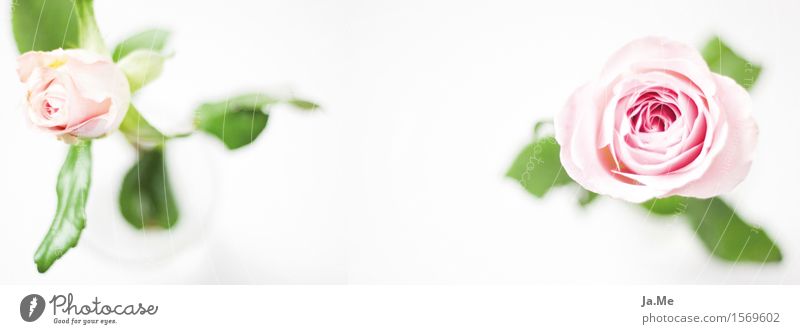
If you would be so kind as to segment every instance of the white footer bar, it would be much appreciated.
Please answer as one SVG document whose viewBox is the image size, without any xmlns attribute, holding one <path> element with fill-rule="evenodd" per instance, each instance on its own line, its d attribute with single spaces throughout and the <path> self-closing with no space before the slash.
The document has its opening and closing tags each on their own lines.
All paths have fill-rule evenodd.
<svg viewBox="0 0 800 334">
<path fill-rule="evenodd" d="M 536 286 L 392 285 L 354 286 L 0 286 L 0 327 L 4 333 L 50 332 L 70 333 L 105 332 L 142 333 L 147 330 L 214 333 L 237 331 L 265 333 L 472 333 L 605 332 L 612 330 L 617 333 L 677 332 L 688 333 L 800 333 L 800 286 L 591 286 L 545 285 Z"/>
</svg>

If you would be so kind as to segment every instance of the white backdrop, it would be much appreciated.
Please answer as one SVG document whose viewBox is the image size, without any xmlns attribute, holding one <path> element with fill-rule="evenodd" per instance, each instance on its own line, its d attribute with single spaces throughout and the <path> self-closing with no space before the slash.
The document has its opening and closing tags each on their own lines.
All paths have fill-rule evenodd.
<svg viewBox="0 0 800 334">
<path fill-rule="evenodd" d="M 796 190 L 800 186 L 798 78 L 800 71 L 798 1 L 618 1 L 614 2 L 524 1 L 205 1 L 95 1 L 100 28 L 110 44 L 141 29 L 159 25 L 173 30 L 175 56 L 166 64 L 164 74 L 135 99 L 138 108 L 164 130 L 183 128 L 196 104 L 249 89 L 291 91 L 322 103 L 325 111 L 311 115 L 286 109 L 273 110 L 268 129 L 252 147 L 228 153 L 218 142 L 200 135 L 172 144 L 169 158 L 186 218 L 172 234 L 149 232 L 147 238 L 133 233 L 119 218 L 115 207 L 118 182 L 134 156 L 118 135 L 98 142 L 94 146 L 95 169 L 88 223 L 83 240 L 45 275 L 38 274 L 31 258 L 49 225 L 55 205 L 54 183 L 66 146 L 26 126 L 21 107 L 22 90 L 15 75 L 16 50 L 9 28 L 9 9 L 0 10 L 0 134 L 0 222 L 0 282 L 19 283 L 504 283 L 606 282 L 617 283 L 800 283 L 800 224 Z M 649 218 L 639 209 L 603 198 L 586 211 L 577 210 L 573 194 L 564 189 L 539 202 L 503 174 L 515 156 L 530 139 L 533 122 L 558 112 L 572 90 L 595 75 L 612 52 L 634 38 L 654 33 L 699 46 L 714 32 L 765 68 L 752 94 L 762 136 L 750 176 L 728 198 L 748 221 L 762 225 L 781 246 L 785 261 L 779 265 L 731 265 L 710 258 L 687 223 Z"/>
</svg>

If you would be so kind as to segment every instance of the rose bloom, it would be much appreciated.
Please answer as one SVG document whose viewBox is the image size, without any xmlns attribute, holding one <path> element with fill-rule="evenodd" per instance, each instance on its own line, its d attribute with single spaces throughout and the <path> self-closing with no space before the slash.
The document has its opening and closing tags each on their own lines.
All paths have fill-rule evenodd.
<svg viewBox="0 0 800 334">
<path fill-rule="evenodd" d="M 27 89 L 26 101 L 29 120 L 34 126 L 68 141 L 78 138 L 94 138 L 102 136 L 118 128 L 127 111 L 131 98 L 128 82 L 124 74 L 109 57 L 84 50 L 65 50 L 60 49 L 49 52 L 30 51 L 18 57 L 18 76 Z"/>
<path fill-rule="evenodd" d="M 614 54 L 598 77 L 576 90 L 554 122 L 556 138 L 561 147 L 560 156 L 564 168 L 570 177 L 588 190 L 633 202 L 676 195 L 704 198 L 712 197 L 731 190 L 744 179 L 750 168 L 759 130 L 751 115 L 751 101 L 747 92 L 732 79 L 712 73 L 704 60 L 696 50 L 683 44 L 663 38 L 650 37 L 633 41 Z"/>
</svg>

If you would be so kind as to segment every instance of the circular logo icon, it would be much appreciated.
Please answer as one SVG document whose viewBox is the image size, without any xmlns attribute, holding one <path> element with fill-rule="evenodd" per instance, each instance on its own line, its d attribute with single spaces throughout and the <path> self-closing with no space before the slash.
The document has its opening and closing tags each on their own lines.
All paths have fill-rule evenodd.
<svg viewBox="0 0 800 334">
<path fill-rule="evenodd" d="M 37 294 L 30 294 L 22 299 L 20 306 L 20 314 L 23 320 L 27 322 L 32 322 L 37 320 L 41 316 L 44 311 L 45 307 L 45 301 L 43 297 Z"/>
</svg>

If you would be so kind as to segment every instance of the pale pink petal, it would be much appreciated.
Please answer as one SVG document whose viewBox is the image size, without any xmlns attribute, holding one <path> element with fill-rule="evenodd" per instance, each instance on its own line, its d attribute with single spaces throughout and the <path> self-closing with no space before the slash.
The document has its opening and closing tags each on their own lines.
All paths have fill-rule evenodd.
<svg viewBox="0 0 800 334">
<path fill-rule="evenodd" d="M 33 51 L 27 52 L 17 57 L 17 71 L 20 81 L 24 83 L 28 81 L 30 77 L 36 69 L 49 67 L 53 64 L 65 60 L 65 55 L 63 49 L 58 49 L 49 52 Z"/>
<path fill-rule="evenodd" d="M 682 188 L 674 190 L 671 194 L 704 198 L 712 197 L 731 190 L 742 181 L 749 171 L 757 142 L 758 128 L 751 114 L 752 104 L 749 94 L 732 79 L 714 74 L 718 89 L 716 99 L 724 116 L 724 122 L 728 130 L 727 140 L 716 143 L 721 146 L 721 150 L 703 176 L 692 182 Z"/>
<path fill-rule="evenodd" d="M 611 161 L 610 152 L 604 158 L 603 151 L 596 147 L 596 137 L 588 134 L 598 132 L 598 122 L 602 108 L 594 103 L 598 98 L 595 94 L 597 88 L 593 82 L 576 90 L 568 101 L 564 109 L 554 120 L 556 139 L 561 146 L 560 156 L 564 169 L 571 178 L 590 191 L 633 202 L 641 202 L 664 194 L 655 189 L 640 185 L 630 184 L 623 182 L 608 169 Z"/>
<path fill-rule="evenodd" d="M 713 80 L 709 75 L 709 68 L 698 51 L 684 44 L 661 37 L 645 37 L 631 42 L 615 53 L 606 64 L 601 75 L 601 84 L 609 84 L 618 76 L 632 72 L 637 72 L 647 69 L 656 69 L 675 72 L 686 76 L 705 90 L 706 88 L 713 89 Z"/>
</svg>

